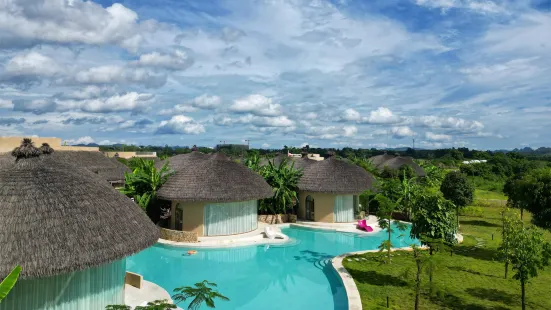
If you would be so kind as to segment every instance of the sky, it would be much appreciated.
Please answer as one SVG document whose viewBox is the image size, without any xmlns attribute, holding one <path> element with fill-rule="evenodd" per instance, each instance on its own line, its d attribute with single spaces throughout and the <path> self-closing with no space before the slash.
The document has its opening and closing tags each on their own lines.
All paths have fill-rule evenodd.
<svg viewBox="0 0 551 310">
<path fill-rule="evenodd" d="M 485 150 L 551 146 L 551 0 L 212 0 L 128 0 L 124 2 L 67 0 L 6 0 L 0 2 L 0 136 L 31 136 L 60 137 L 69 144 L 83 144 L 194 145 L 212 146 L 222 143 L 250 143 L 251 147 L 276 149 L 288 146 L 379 148 L 412 146 L 423 148 L 466 147 Z"/>
</svg>

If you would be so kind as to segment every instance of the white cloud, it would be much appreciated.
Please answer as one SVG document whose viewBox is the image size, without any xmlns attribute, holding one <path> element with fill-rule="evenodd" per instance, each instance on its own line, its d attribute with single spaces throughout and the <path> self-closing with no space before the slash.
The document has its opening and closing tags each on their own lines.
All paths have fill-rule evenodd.
<svg viewBox="0 0 551 310">
<path fill-rule="evenodd" d="M 425 138 L 428 140 L 438 142 L 448 142 L 452 140 L 452 136 L 444 134 L 438 134 L 430 132 L 426 132 L 425 134 Z"/>
<path fill-rule="evenodd" d="M 474 12 L 482 14 L 488 14 L 507 13 L 507 10 L 503 7 L 490 0 L 415 0 L 417 5 L 432 8 L 437 8 L 441 9 L 444 15 L 448 10 L 453 9 L 465 9 Z"/>
<path fill-rule="evenodd" d="M 242 123 L 249 123 L 256 126 L 263 127 L 289 127 L 294 125 L 294 122 L 286 116 L 268 117 L 260 117 L 254 116 L 252 117 L 244 117 L 239 120 Z"/>
<path fill-rule="evenodd" d="M 343 129 L 344 131 L 343 136 L 346 137 L 351 137 L 355 136 L 358 131 L 357 127 L 355 126 L 344 126 Z"/>
<path fill-rule="evenodd" d="M 302 116 L 301 117 L 301 118 L 309 120 L 313 120 L 318 118 L 318 114 L 314 112 L 308 112 Z"/>
<path fill-rule="evenodd" d="M 410 128 L 406 126 L 398 126 L 400 127 L 395 127 L 391 128 L 390 132 L 394 137 L 399 139 L 401 138 L 414 136 L 415 134 L 415 132 Z"/>
<path fill-rule="evenodd" d="M 61 111 L 74 110 L 81 110 L 87 112 L 99 113 L 120 112 L 136 112 L 145 110 L 152 105 L 154 96 L 150 94 L 132 92 L 124 94 L 118 94 L 110 97 L 82 100 L 56 100 L 57 110 Z"/>
<path fill-rule="evenodd" d="M 357 130 L 356 126 L 325 126 L 323 127 L 314 127 L 306 128 L 306 132 L 305 134 L 307 138 L 314 138 L 328 140 L 340 138 L 345 137 L 349 138 L 355 136 L 358 130 Z"/>
<path fill-rule="evenodd" d="M 205 127 L 201 124 L 196 122 L 193 118 L 182 115 L 175 115 L 170 120 L 161 122 L 157 130 L 157 134 L 192 134 L 197 135 L 205 132 Z"/>
<path fill-rule="evenodd" d="M 64 140 L 64 143 L 66 143 L 69 145 L 84 144 L 88 144 L 95 143 L 95 140 L 90 136 L 85 136 L 75 139 L 70 139 Z"/>
<path fill-rule="evenodd" d="M 372 124 L 392 124 L 400 122 L 402 118 L 398 116 L 393 114 L 393 112 L 389 109 L 385 107 L 379 107 L 377 110 L 371 111 L 369 117 L 368 117 L 364 120 Z"/>
<path fill-rule="evenodd" d="M 51 58 L 34 51 L 17 54 L 16 56 L 9 60 L 5 66 L 5 73 L 10 76 L 44 76 L 46 77 L 53 76 L 63 71 L 57 62 Z"/>
<path fill-rule="evenodd" d="M 417 119 L 417 123 L 422 126 L 430 128 L 434 128 L 455 130 L 463 132 L 476 132 L 481 130 L 485 127 L 481 122 L 477 121 L 468 120 L 460 118 L 449 117 L 429 116 L 423 116 Z"/>
<path fill-rule="evenodd" d="M 167 115 L 182 114 L 192 112 L 196 112 L 198 109 L 192 106 L 184 104 L 177 104 L 179 105 L 175 105 L 172 109 L 163 109 L 158 112 L 158 115 Z"/>
<path fill-rule="evenodd" d="M 192 103 L 193 107 L 210 110 L 217 108 L 220 104 L 222 99 L 218 96 L 209 96 L 205 94 L 192 99 Z"/>
<path fill-rule="evenodd" d="M 269 148 L 270 146 L 271 145 L 267 143 L 263 143 L 262 146 L 262 148 Z"/>
<path fill-rule="evenodd" d="M 104 66 L 93 67 L 77 73 L 74 78 L 75 82 L 86 84 L 139 84 L 151 88 L 155 88 L 163 86 L 166 82 L 167 76 L 164 74 L 160 74 L 145 68 L 133 68 L 114 65 L 102 65 Z"/>
<path fill-rule="evenodd" d="M 13 109 L 14 106 L 12 101 L 10 100 L 8 100 L 0 99 L 0 109 Z"/>
<path fill-rule="evenodd" d="M 281 105 L 276 103 L 272 103 L 272 99 L 259 94 L 253 94 L 244 98 L 236 99 L 232 105 L 230 106 L 230 110 L 235 112 L 242 113 L 250 113 L 259 116 L 277 116 L 281 114 Z"/>
<path fill-rule="evenodd" d="M 162 54 L 158 52 L 154 52 L 146 54 L 141 55 L 139 59 L 134 63 L 140 66 L 145 66 L 161 68 L 169 70 L 185 70 L 191 66 L 194 62 L 187 52 L 183 50 L 176 50 L 169 54 Z"/>
<path fill-rule="evenodd" d="M 21 44 L 37 42 L 60 43 L 80 43 L 97 45 L 104 44 L 115 44 L 130 49 L 136 49 L 142 38 L 139 32 L 141 26 L 137 23 L 138 17 L 136 13 L 120 4 L 116 3 L 109 7 L 105 8 L 91 1 L 73 0 L 69 1 L 1 1 L 0 6 L 0 32 L 4 38 L 4 44 Z"/>
<path fill-rule="evenodd" d="M 345 110 L 342 115 L 342 119 L 348 121 L 359 121 L 361 118 L 361 116 L 359 112 L 351 108 L 349 108 Z"/>
</svg>

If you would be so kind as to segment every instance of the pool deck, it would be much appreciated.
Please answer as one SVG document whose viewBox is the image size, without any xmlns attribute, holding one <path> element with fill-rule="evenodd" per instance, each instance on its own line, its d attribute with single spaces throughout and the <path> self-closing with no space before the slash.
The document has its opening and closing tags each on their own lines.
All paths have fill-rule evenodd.
<svg viewBox="0 0 551 310">
<path fill-rule="evenodd" d="M 357 228 L 357 221 L 346 223 L 329 223 L 306 221 L 298 221 L 290 225 L 311 228 L 329 230 L 333 231 L 349 233 L 363 234 L 367 235 L 382 231 L 378 224 L 378 218 L 374 216 L 370 215 L 366 220 L 366 225 L 373 227 L 373 232 L 367 232 L 363 230 Z"/>
<path fill-rule="evenodd" d="M 164 289 L 155 283 L 143 280 L 141 290 L 135 287 L 127 284 L 125 284 L 125 304 L 134 308 L 138 306 L 145 306 L 149 302 L 156 300 L 166 300 L 169 302 L 173 302 L 169 293 Z"/>
</svg>

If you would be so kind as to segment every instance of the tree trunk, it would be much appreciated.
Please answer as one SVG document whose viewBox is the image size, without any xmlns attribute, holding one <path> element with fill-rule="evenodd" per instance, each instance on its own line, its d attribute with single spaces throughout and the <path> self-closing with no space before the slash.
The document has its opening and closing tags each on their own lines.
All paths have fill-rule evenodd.
<svg viewBox="0 0 551 310">
<path fill-rule="evenodd" d="M 525 284 L 523 280 L 521 280 L 521 290 L 522 298 L 521 296 L 522 304 L 522 310 L 525 310 Z"/>
<path fill-rule="evenodd" d="M 420 280 L 421 268 L 421 263 L 418 258 L 417 261 L 417 266 L 416 285 L 416 291 L 415 304 L 415 308 L 413 309 L 418 310 L 419 308 L 420 294 L 421 278 Z"/>
<path fill-rule="evenodd" d="M 524 208 L 522 207 L 520 207 L 520 217 L 522 221 L 523 219 L 523 214 Z"/>
<path fill-rule="evenodd" d="M 507 279 L 508 277 L 508 269 L 509 263 L 507 260 L 505 263 L 505 273 L 504 278 Z"/>
<path fill-rule="evenodd" d="M 459 208 L 460 207 L 456 206 L 456 212 L 457 228 L 457 234 L 459 231 Z"/>
</svg>

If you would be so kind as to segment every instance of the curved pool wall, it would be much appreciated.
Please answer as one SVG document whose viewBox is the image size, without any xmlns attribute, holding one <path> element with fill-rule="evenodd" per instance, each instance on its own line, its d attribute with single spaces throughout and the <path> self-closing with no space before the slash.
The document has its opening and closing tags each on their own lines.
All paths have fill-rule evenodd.
<svg viewBox="0 0 551 310">
<path fill-rule="evenodd" d="M 281 230 L 293 240 L 289 243 L 280 246 L 268 245 L 213 249 L 198 249 L 196 254 L 188 255 L 189 248 L 177 248 L 159 244 L 129 258 L 127 262 L 128 270 L 143 275 L 144 279 L 160 285 L 170 293 L 175 287 L 190 286 L 200 281 L 207 280 L 216 283 L 220 292 L 231 301 L 216 301 L 216 309 L 284 309 L 288 310 L 303 309 L 348 309 L 347 296 L 341 280 L 332 266 L 331 259 L 338 255 L 349 252 L 377 249 L 379 245 L 387 236 L 384 231 L 367 235 L 362 235 L 297 227 L 291 227 Z M 409 231 L 399 232 L 396 228 L 392 240 L 394 247 L 407 247 L 418 242 L 409 238 Z M 188 304 L 179 304 L 182 309 Z"/>
</svg>

